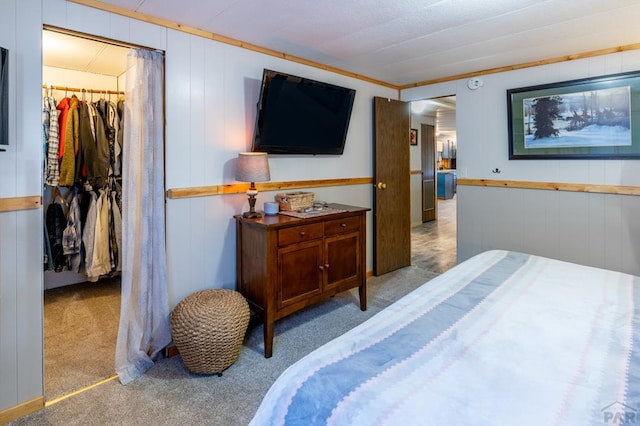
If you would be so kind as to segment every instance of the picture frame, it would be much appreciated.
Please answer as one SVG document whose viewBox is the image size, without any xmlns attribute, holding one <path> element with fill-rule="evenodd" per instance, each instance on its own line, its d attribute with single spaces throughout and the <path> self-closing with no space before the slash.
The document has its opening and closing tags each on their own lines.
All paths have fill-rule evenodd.
<svg viewBox="0 0 640 426">
<path fill-rule="evenodd" d="M 418 130 L 413 128 L 411 128 L 410 131 L 410 145 L 418 145 Z"/>
<path fill-rule="evenodd" d="M 6 149 L 9 144 L 9 65 L 9 53 L 8 49 L 0 47 L 0 151 L 6 151 Z"/>
<path fill-rule="evenodd" d="M 640 71 L 630 72 L 526 87 L 507 90 L 509 160 L 528 159 L 606 159 L 623 158 L 640 159 Z"/>
</svg>

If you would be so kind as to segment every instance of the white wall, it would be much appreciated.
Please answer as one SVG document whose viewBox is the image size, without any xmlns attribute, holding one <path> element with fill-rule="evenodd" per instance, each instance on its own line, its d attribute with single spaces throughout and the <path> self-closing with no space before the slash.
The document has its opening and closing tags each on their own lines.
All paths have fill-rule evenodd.
<svg viewBox="0 0 640 426">
<path fill-rule="evenodd" d="M 41 208 L 24 211 L 0 213 L 0 410 L 42 396 L 42 255 L 43 225 Z M 9 198 L 39 195 L 41 190 L 41 65 L 41 12 L 40 1 L 0 0 L 0 46 L 9 48 L 9 112 L 9 146 L 6 152 L 0 152 L 0 198 Z"/>
<path fill-rule="evenodd" d="M 81 71 L 48 66 L 43 66 L 42 83 L 44 85 L 91 89 L 98 90 L 124 91 L 124 86 L 119 86 L 119 78 L 117 77 Z M 67 95 L 70 96 L 75 95 L 79 98 L 82 98 L 83 92 L 74 92 L 63 90 L 53 90 L 54 98 L 58 101 Z M 90 101 L 91 94 L 85 92 L 85 97 Z M 99 94 L 92 94 L 96 100 L 102 96 Z M 114 99 L 118 96 L 112 95 Z"/>
<path fill-rule="evenodd" d="M 640 275 L 640 227 L 637 220 L 631 219 L 640 215 L 640 197 L 613 195 L 459 186 L 457 195 L 458 209 L 458 260 L 462 261 L 482 251 L 493 248 L 512 249 Z M 636 70 L 640 69 L 640 50 L 614 54 L 483 76 L 484 86 L 477 90 L 468 90 L 465 79 L 405 90 L 402 94 L 403 101 L 455 94 L 457 101 L 457 169 L 459 178 L 489 179 L 636 186 L 640 186 L 640 162 L 634 160 L 509 160 L 506 91 L 509 89 Z M 500 174 L 492 173 L 495 168 L 501 170 Z"/>
<path fill-rule="evenodd" d="M 372 177 L 372 96 L 397 97 L 395 90 L 231 46 L 61 0 L 0 0 L 0 45 L 11 50 L 11 110 L 15 112 L 11 119 L 9 150 L 0 154 L 0 198 L 40 195 L 42 151 L 40 130 L 42 70 L 41 49 L 42 23 L 166 51 L 166 189 L 234 183 L 233 161 L 239 152 L 249 148 L 263 67 L 270 68 L 354 88 L 357 93 L 344 155 L 340 157 L 279 157 L 270 159 L 272 181 L 283 181 L 359 177 Z M 0 411 L 43 395 L 42 378 L 42 209 L 0 214 Z M 238 194 L 173 200 L 167 200 L 168 288 L 171 307 L 187 295 L 204 288 L 235 286 L 235 230 L 232 217 L 246 209 L 247 195 Z M 316 198 L 371 208 L 372 188 L 369 184 L 345 187 L 315 188 Z M 367 267 L 371 270 L 371 217 L 369 213 L 367 236 Z M 258 197 L 258 205 L 275 194 L 262 192 Z"/>
<path fill-rule="evenodd" d="M 356 96 L 344 154 L 340 156 L 270 156 L 271 180 L 276 182 L 315 179 L 366 177 L 372 176 L 372 96 L 393 96 L 393 90 L 269 56 L 191 36 L 171 29 L 168 33 L 166 58 L 167 102 L 167 188 L 177 188 L 234 183 L 234 162 L 239 152 L 250 149 L 263 68 L 268 68 L 316 79 L 356 89 Z M 169 268 L 169 298 L 172 306 L 197 288 L 217 287 L 235 288 L 235 224 L 232 216 L 247 209 L 247 196 L 243 194 L 185 199 L 167 200 L 167 232 Z M 312 188 L 318 200 L 371 207 L 372 190 L 368 184 L 350 187 Z M 273 200 L 274 192 L 258 194 L 258 207 L 266 200 Z M 369 212 L 367 232 L 368 247 L 372 247 L 371 216 Z M 367 253 L 367 267 L 371 269 L 371 249 Z"/>
<path fill-rule="evenodd" d="M 167 99 L 167 157 L 166 177 L 167 188 L 177 188 L 234 183 L 234 162 L 239 152 L 250 149 L 263 67 L 316 79 L 356 89 L 356 97 L 344 153 L 340 157 L 270 156 L 271 181 L 289 181 L 334 178 L 367 177 L 372 175 L 372 96 L 393 96 L 392 90 L 292 62 L 195 37 L 171 29 L 168 33 L 166 61 Z M 232 216 L 247 209 L 247 196 L 243 194 L 168 200 L 167 207 L 170 302 L 174 304 L 198 288 L 216 287 L 235 288 L 235 224 Z M 368 184 L 348 187 L 314 188 L 316 198 L 326 201 L 371 207 L 371 188 Z M 367 265 L 371 270 L 371 214 L 368 214 L 368 236 Z M 258 194 L 257 206 L 273 198 L 275 192 Z"/>
</svg>

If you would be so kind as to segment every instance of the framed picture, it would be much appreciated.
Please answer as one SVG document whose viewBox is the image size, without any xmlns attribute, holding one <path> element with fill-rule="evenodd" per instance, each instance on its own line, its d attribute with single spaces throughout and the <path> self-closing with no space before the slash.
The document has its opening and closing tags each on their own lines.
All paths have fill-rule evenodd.
<svg viewBox="0 0 640 426">
<path fill-rule="evenodd" d="M 410 129 L 410 145 L 417 145 L 418 143 L 418 130 L 416 129 Z"/>
<path fill-rule="evenodd" d="M 5 151 L 6 147 L 9 143 L 8 137 L 9 117 L 9 57 L 9 52 L 7 49 L 0 47 L 0 151 Z"/>
<path fill-rule="evenodd" d="M 509 159 L 575 159 L 640 158 L 640 72 L 632 72 L 507 90 L 509 138 Z"/>
</svg>

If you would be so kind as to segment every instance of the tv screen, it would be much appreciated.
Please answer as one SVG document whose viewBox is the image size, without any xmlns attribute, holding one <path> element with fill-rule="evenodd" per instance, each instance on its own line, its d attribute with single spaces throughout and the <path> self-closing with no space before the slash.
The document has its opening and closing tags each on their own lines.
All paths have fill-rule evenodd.
<svg viewBox="0 0 640 426">
<path fill-rule="evenodd" d="M 344 147 L 355 95 L 355 90 L 271 70 L 264 69 L 258 108 L 252 151 L 281 154 L 342 155 Z"/>
<path fill-rule="evenodd" d="M 9 73 L 8 66 L 8 50 L 0 47 L 0 150 L 5 150 L 1 147 L 8 145 L 8 125 L 9 121 L 8 117 L 9 113 L 8 106 L 9 91 L 8 84 Z"/>
</svg>

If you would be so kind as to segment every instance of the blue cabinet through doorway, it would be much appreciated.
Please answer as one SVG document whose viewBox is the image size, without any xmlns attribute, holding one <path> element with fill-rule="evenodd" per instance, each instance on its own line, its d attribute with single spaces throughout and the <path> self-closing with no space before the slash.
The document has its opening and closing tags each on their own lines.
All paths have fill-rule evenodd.
<svg viewBox="0 0 640 426">
<path fill-rule="evenodd" d="M 456 174 L 455 170 L 448 170 L 446 171 L 438 171 L 437 176 L 437 197 L 440 199 L 452 199 L 456 191 Z"/>
</svg>

